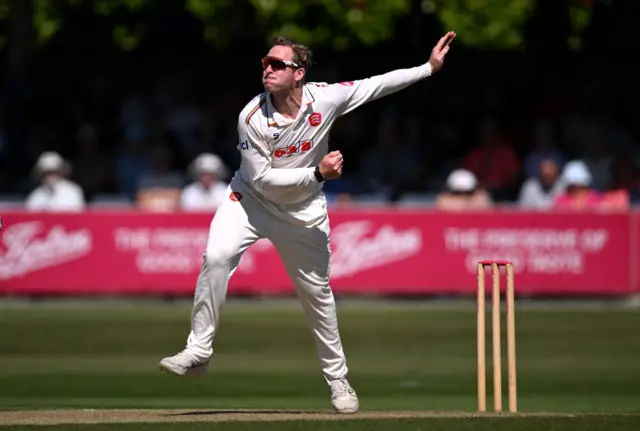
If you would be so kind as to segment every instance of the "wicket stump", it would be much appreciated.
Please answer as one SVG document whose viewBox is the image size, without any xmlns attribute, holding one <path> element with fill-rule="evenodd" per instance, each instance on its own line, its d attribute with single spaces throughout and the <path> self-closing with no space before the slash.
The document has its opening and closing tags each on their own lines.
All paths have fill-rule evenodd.
<svg viewBox="0 0 640 431">
<path fill-rule="evenodd" d="M 500 268 L 505 266 L 506 272 L 507 347 L 509 412 L 517 412 L 517 396 L 515 332 L 514 285 L 514 271 L 512 262 L 504 260 L 484 260 L 478 262 L 477 267 L 478 290 L 477 295 L 477 350 L 478 380 L 477 384 L 478 396 L 478 412 L 486 412 L 486 382 L 485 329 L 485 266 L 491 266 L 492 272 L 492 324 L 494 395 L 494 412 L 502 412 L 501 344 L 500 329 Z"/>
</svg>

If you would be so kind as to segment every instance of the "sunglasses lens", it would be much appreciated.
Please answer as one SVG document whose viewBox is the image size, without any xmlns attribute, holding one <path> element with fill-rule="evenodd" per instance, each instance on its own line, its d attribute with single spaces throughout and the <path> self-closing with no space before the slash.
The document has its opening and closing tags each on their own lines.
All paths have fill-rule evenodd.
<svg viewBox="0 0 640 431">
<path fill-rule="evenodd" d="M 286 64 L 282 61 L 274 58 L 267 58 L 269 57 L 262 59 L 262 65 L 265 70 L 269 65 L 270 65 L 273 70 L 280 70 L 286 68 Z"/>
</svg>

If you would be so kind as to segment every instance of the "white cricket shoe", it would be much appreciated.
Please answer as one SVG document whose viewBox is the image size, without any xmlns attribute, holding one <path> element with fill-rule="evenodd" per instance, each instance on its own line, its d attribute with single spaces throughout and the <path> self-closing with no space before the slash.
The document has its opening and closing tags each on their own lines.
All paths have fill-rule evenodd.
<svg viewBox="0 0 640 431">
<path fill-rule="evenodd" d="M 349 414 L 356 413 L 359 407 L 359 402 L 356 393 L 345 378 L 331 381 L 330 386 L 332 394 L 331 401 L 335 413 Z"/>
<path fill-rule="evenodd" d="M 206 372 L 208 367 L 209 361 L 203 363 L 199 362 L 190 354 L 185 351 L 181 351 L 181 352 L 171 357 L 163 358 L 158 365 L 158 368 L 162 371 L 177 376 L 186 376 L 195 377 L 204 375 Z"/>
</svg>

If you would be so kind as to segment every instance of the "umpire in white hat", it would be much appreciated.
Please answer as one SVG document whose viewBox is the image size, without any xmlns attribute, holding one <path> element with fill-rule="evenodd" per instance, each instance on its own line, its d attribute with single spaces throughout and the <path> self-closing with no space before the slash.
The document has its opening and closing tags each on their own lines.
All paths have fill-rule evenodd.
<svg viewBox="0 0 640 431">
<path fill-rule="evenodd" d="M 189 169 L 191 177 L 195 180 L 184 188 L 181 195 L 181 209 L 185 211 L 215 211 L 223 200 L 230 193 L 226 192 L 229 184 L 225 181 L 229 171 L 219 156 L 211 153 L 202 153 L 192 163 Z"/>
<path fill-rule="evenodd" d="M 41 154 L 34 167 L 33 172 L 40 184 L 31 192 L 28 195 L 25 202 L 25 209 L 32 211 L 41 211 L 74 212 L 84 210 L 85 206 L 84 194 L 81 187 L 67 178 L 71 170 L 70 165 L 56 152 L 48 151 Z"/>
</svg>

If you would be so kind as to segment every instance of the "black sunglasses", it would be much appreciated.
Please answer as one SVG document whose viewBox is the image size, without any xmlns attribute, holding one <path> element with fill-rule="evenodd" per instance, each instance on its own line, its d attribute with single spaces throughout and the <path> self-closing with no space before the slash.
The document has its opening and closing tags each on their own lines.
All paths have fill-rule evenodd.
<svg viewBox="0 0 640 431">
<path fill-rule="evenodd" d="M 300 68 L 301 66 L 294 62 L 285 60 L 275 57 L 267 56 L 262 59 L 262 68 L 265 69 L 269 66 L 274 70 L 281 70 L 287 67 L 296 68 Z"/>
</svg>

